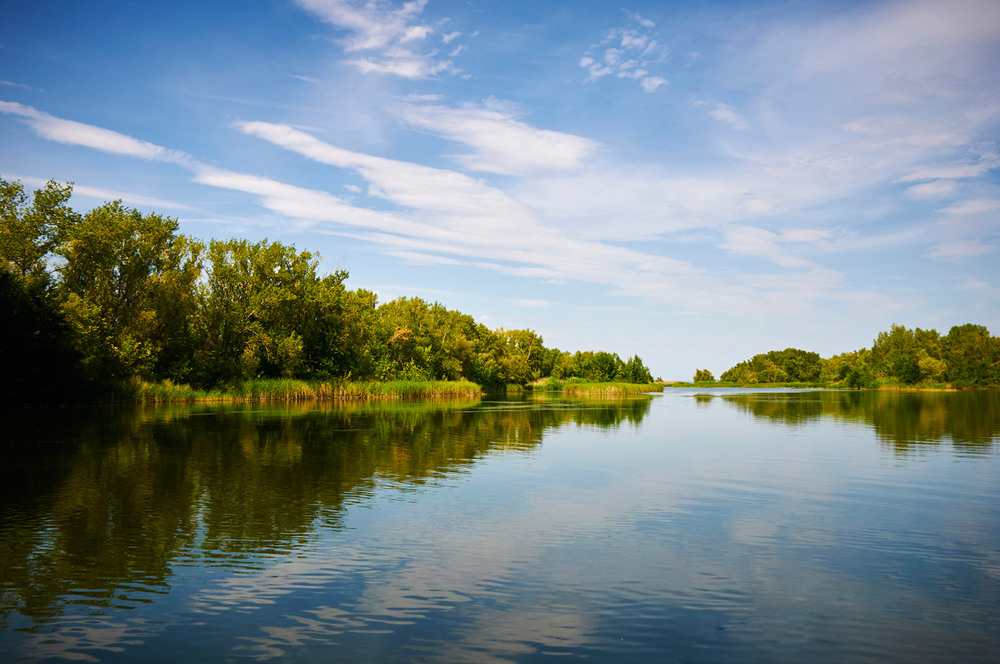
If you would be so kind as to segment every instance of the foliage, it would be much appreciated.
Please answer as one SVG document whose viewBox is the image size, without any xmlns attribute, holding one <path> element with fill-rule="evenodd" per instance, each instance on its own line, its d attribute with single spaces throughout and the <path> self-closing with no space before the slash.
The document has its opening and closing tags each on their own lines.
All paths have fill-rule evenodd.
<svg viewBox="0 0 1000 664">
<path fill-rule="evenodd" d="M 523 386 L 547 377 L 649 384 L 652 376 L 637 354 L 625 362 L 613 353 L 594 351 L 572 354 L 544 346 L 541 336 L 530 330 L 491 330 L 469 316 L 417 298 L 400 298 L 380 305 L 374 292 L 346 289 L 347 272 L 319 275 L 319 256 L 279 242 L 235 239 L 201 242 L 179 234 L 177 220 L 125 207 L 121 201 L 107 203 L 80 216 L 66 205 L 73 187 L 50 182 L 30 199 L 19 182 L 0 181 L 0 263 L 5 311 L 19 313 L 4 320 L 5 351 L 39 367 L 39 376 L 49 376 L 40 355 L 66 369 L 67 376 L 82 372 L 105 394 L 147 400 L 205 398 L 239 388 L 244 398 L 260 398 L 255 386 L 267 385 L 264 395 L 279 394 L 285 399 L 371 393 L 375 388 L 300 388 L 305 383 L 337 386 L 393 382 L 411 385 L 402 392 L 421 392 L 436 381 L 469 381 L 488 386 Z"/>
<path fill-rule="evenodd" d="M 71 229 L 79 220 L 79 215 L 66 206 L 72 191 L 72 184 L 61 185 L 51 180 L 42 188 L 35 191 L 31 203 L 20 182 L 8 182 L 0 179 L 0 266 L 24 278 L 44 276 L 47 260 L 58 245 L 62 243 Z"/>
<path fill-rule="evenodd" d="M 813 382 L 819 379 L 821 372 L 821 357 L 816 353 L 787 347 L 785 350 L 756 355 L 749 360 L 739 363 L 721 374 L 720 381 L 745 384 L 791 382 Z"/>
<path fill-rule="evenodd" d="M 935 330 L 910 329 L 894 323 L 889 330 L 878 334 L 871 348 L 839 354 L 826 359 L 818 359 L 818 354 L 790 349 L 762 354 L 734 366 L 722 374 L 721 380 L 735 384 L 773 383 L 782 382 L 833 384 L 851 388 L 894 389 L 916 386 L 931 387 L 947 383 L 957 387 L 983 387 L 1000 385 L 1000 339 L 991 336 L 985 326 L 969 324 L 954 326 L 944 338 Z"/>
<path fill-rule="evenodd" d="M 6 402 L 26 402 L 67 398 L 85 387 L 82 371 L 81 355 L 73 329 L 60 309 L 59 304 L 45 284 L 15 273 L 6 268 L 0 268 L 0 365 L 3 369 L 3 379 L 0 383 L 0 397 Z"/>
<path fill-rule="evenodd" d="M 700 382 L 713 382 L 716 380 L 710 370 L 704 369 L 696 369 L 696 371 L 693 378 L 693 382 L 697 383 Z"/>
<path fill-rule="evenodd" d="M 57 251 L 66 263 L 59 269 L 64 311 L 73 323 L 87 352 L 84 362 L 93 377 L 124 378 L 136 375 L 147 377 L 171 374 L 188 350 L 188 321 L 195 308 L 193 286 L 200 273 L 201 244 L 177 234 L 177 220 L 126 208 L 118 201 L 90 210 L 72 230 Z"/>
<path fill-rule="evenodd" d="M 968 386 L 1000 385 L 1000 339 L 991 336 L 986 328 L 980 325 L 967 324 L 953 327 L 942 341 L 943 358 L 947 367 L 945 371 L 948 380 L 957 385 Z"/>
</svg>

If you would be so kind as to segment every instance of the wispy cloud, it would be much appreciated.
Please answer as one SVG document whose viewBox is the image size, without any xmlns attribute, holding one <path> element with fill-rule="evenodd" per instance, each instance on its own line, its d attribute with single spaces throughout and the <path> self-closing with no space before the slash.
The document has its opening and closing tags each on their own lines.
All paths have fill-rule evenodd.
<svg viewBox="0 0 1000 664">
<path fill-rule="evenodd" d="M 1000 211 L 1000 199 L 974 199 L 964 201 L 955 205 L 942 209 L 941 212 L 948 215 L 961 217 L 986 213 Z"/>
<path fill-rule="evenodd" d="M 29 90 L 33 89 L 28 85 L 5 80 L 0 80 L 0 86 L 4 87 L 8 87 L 15 88 L 23 90 Z"/>
<path fill-rule="evenodd" d="M 953 180 L 938 180 L 908 187 L 906 192 L 908 196 L 917 200 L 939 198 L 947 196 L 953 193 L 957 187 L 957 183 Z"/>
<path fill-rule="evenodd" d="M 728 125 L 736 129 L 746 129 L 748 125 L 747 120 L 733 109 L 733 107 L 718 102 L 709 112 L 709 116 L 722 123 Z"/>
<path fill-rule="evenodd" d="M 786 268 L 812 268 L 817 266 L 811 261 L 791 255 L 780 244 L 813 242 L 826 238 L 828 234 L 824 232 L 810 231 L 792 231 L 786 234 L 778 234 L 762 228 L 734 225 L 725 229 L 725 241 L 721 247 L 732 253 L 764 259 Z"/>
<path fill-rule="evenodd" d="M 982 244 L 979 240 L 960 240 L 941 244 L 933 248 L 927 255 L 930 258 L 961 261 L 961 260 L 992 253 L 996 250 L 995 246 Z"/>
<path fill-rule="evenodd" d="M 31 107 L 12 102 L 0 101 L 0 113 L 16 116 L 28 125 L 41 137 L 61 143 L 84 146 L 111 153 L 131 156 L 151 160 L 183 164 L 190 160 L 190 156 L 183 152 L 172 150 L 110 130 L 69 120 L 58 118 Z"/>
<path fill-rule="evenodd" d="M 638 80 L 645 92 L 652 92 L 669 83 L 667 79 L 652 73 L 651 69 L 663 62 L 667 55 L 667 48 L 654 38 L 655 23 L 636 14 L 628 13 L 629 23 L 626 27 L 616 27 L 608 30 L 600 41 L 590 46 L 584 55 L 579 59 L 579 65 L 588 72 L 588 82 L 612 75 L 617 78 Z"/>
<path fill-rule="evenodd" d="M 298 4 L 324 21 L 349 33 L 343 42 L 345 52 L 353 55 L 346 61 L 363 73 L 388 74 L 410 79 L 426 78 L 444 72 L 458 72 L 453 63 L 428 46 L 426 41 L 435 30 L 420 19 L 428 0 L 413 0 L 398 6 L 383 0 L 295 0 Z M 442 37 L 442 44 L 447 45 L 462 33 L 452 32 Z"/>
<path fill-rule="evenodd" d="M 473 148 L 474 152 L 457 156 L 458 161 L 469 170 L 514 175 L 525 175 L 540 171 L 573 171 L 579 169 L 586 158 L 594 152 L 598 144 L 589 139 L 557 131 L 538 129 L 515 119 L 511 114 L 497 108 L 495 103 L 488 102 L 485 106 L 466 106 L 461 108 L 408 104 L 400 105 L 395 113 L 408 124 Z"/>
</svg>

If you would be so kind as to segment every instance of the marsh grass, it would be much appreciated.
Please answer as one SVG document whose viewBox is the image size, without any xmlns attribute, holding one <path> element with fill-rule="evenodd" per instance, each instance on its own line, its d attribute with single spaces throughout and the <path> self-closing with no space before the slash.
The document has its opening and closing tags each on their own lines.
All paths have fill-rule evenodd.
<svg viewBox="0 0 1000 664">
<path fill-rule="evenodd" d="M 461 397 L 479 396 L 483 392 L 476 383 L 460 381 L 415 381 L 365 382 L 347 381 L 325 382 L 316 381 L 310 382 L 292 379 L 254 379 L 209 390 L 199 390 L 186 385 L 176 384 L 168 380 L 152 383 L 137 378 L 122 384 L 116 395 L 116 400 L 143 403 L 198 402 L 287 402 L 317 400 L 350 400 Z"/>
<path fill-rule="evenodd" d="M 562 395 L 593 395 L 612 396 L 635 395 L 653 392 L 662 392 L 664 388 L 662 384 L 636 384 L 620 382 L 567 382 L 561 386 Z"/>
</svg>

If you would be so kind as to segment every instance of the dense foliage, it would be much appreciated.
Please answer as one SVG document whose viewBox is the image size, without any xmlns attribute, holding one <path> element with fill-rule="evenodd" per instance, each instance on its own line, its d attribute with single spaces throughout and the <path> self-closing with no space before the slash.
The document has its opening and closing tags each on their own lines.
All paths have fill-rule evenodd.
<svg viewBox="0 0 1000 664">
<path fill-rule="evenodd" d="M 233 240 L 202 242 L 179 234 L 176 220 L 127 208 L 120 201 L 107 203 L 82 215 L 68 207 L 72 186 L 50 182 L 29 197 L 20 182 L 0 181 L 0 351 L 6 375 L 5 395 L 32 398 L 58 389 L 77 390 L 80 381 L 105 389 L 128 380 L 169 381 L 207 388 L 258 378 L 294 378 L 324 380 L 470 380 L 482 385 L 526 384 L 546 377 L 648 383 L 653 379 L 638 355 L 626 360 L 608 352 L 565 352 L 544 347 L 542 338 L 531 330 L 491 330 L 467 315 L 415 297 L 379 304 L 374 293 L 346 288 L 347 272 L 320 276 L 318 256 L 278 242 Z"/>
<path fill-rule="evenodd" d="M 716 380 L 710 370 L 704 369 L 697 369 L 693 377 L 693 382 L 697 383 L 700 382 L 713 382 Z"/>
<path fill-rule="evenodd" d="M 756 355 L 749 360 L 739 363 L 721 374 L 720 380 L 727 382 L 751 383 L 764 382 L 768 383 L 783 382 L 809 382 L 818 380 L 821 369 L 821 359 L 819 354 L 790 348 L 780 351 L 774 351 Z"/>
<path fill-rule="evenodd" d="M 844 353 L 823 360 L 818 354 L 791 348 L 759 355 L 738 364 L 721 374 L 720 380 L 742 384 L 792 382 L 839 384 L 849 387 L 863 388 L 890 385 L 908 386 L 949 384 L 956 387 L 1000 386 L 1000 338 L 994 337 L 982 325 L 966 324 L 953 327 L 944 337 L 935 330 L 909 329 L 900 325 L 892 325 L 890 330 L 878 334 L 871 348 Z"/>
</svg>

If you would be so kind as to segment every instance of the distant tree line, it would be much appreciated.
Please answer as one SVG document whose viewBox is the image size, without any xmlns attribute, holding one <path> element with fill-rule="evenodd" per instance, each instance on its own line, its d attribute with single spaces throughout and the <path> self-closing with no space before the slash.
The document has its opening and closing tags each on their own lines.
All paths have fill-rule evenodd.
<svg viewBox="0 0 1000 664">
<path fill-rule="evenodd" d="M 204 242 L 178 233 L 178 221 L 110 202 L 81 215 L 68 206 L 73 186 L 52 181 L 29 196 L 20 182 L 0 181 L 0 367 L 5 397 L 39 397 L 108 386 L 133 377 L 211 387 L 252 378 L 468 380 L 484 385 L 525 384 L 546 377 L 649 383 L 652 375 L 637 355 L 628 360 L 607 352 L 567 352 L 545 347 L 541 337 L 531 330 L 488 329 L 470 316 L 418 298 L 402 298 L 379 304 L 374 292 L 346 288 L 347 271 L 320 275 L 318 255 L 277 242 L 233 239 Z"/>
<path fill-rule="evenodd" d="M 824 359 L 815 353 L 792 348 L 757 355 L 732 367 L 721 374 L 720 381 L 744 384 L 794 382 L 837 384 L 857 388 L 878 387 L 882 385 L 900 385 L 905 386 L 950 384 L 956 387 L 1000 386 L 1000 338 L 991 336 L 986 326 L 971 324 L 955 326 L 943 337 L 935 330 L 911 329 L 894 324 L 889 331 L 880 332 L 871 347 L 841 354 Z"/>
</svg>

